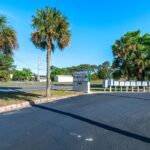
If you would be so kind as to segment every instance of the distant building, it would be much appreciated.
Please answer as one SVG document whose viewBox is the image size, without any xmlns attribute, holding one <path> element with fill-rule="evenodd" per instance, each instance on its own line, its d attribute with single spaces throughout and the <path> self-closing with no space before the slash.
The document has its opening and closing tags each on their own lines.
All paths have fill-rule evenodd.
<svg viewBox="0 0 150 150">
<path fill-rule="evenodd" d="M 46 76 L 40 76 L 39 81 L 40 82 L 46 82 Z"/>
<path fill-rule="evenodd" d="M 69 75 L 57 75 L 55 78 L 55 82 L 60 82 L 58 83 L 65 82 L 73 82 L 73 76 Z"/>
</svg>

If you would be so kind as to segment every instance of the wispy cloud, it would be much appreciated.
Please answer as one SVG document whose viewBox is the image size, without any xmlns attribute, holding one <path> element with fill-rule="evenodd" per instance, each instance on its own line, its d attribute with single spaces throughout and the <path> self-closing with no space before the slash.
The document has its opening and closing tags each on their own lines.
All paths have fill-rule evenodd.
<svg viewBox="0 0 150 150">
<path fill-rule="evenodd" d="M 2 15 L 6 15 L 7 17 L 16 21 L 19 21 L 19 17 L 18 19 L 16 16 L 9 12 L 4 10 L 0 9 L 0 14 Z"/>
</svg>

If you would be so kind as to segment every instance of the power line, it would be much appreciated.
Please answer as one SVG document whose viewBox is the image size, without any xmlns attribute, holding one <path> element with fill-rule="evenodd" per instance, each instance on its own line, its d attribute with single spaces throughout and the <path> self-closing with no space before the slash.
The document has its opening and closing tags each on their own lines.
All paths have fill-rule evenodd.
<svg viewBox="0 0 150 150">
<path fill-rule="evenodd" d="M 27 63 L 19 58 L 18 59 L 15 55 L 14 57 L 15 59 L 24 64 L 30 68 L 31 67 L 37 70 L 38 69 L 39 70 L 46 71 L 46 69 L 39 68 L 37 65 L 37 67 Z"/>
</svg>

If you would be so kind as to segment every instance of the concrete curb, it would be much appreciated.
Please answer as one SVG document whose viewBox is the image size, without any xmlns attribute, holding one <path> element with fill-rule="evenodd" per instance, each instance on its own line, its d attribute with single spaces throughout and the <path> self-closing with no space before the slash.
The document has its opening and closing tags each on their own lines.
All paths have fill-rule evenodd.
<svg viewBox="0 0 150 150">
<path fill-rule="evenodd" d="M 76 97 L 76 96 L 85 95 L 100 94 L 108 94 L 121 93 L 121 92 L 114 92 L 103 91 L 99 91 L 95 92 L 93 91 L 89 93 L 87 93 L 73 94 L 73 95 L 58 97 L 48 98 L 50 99 L 44 98 L 40 98 L 36 100 L 28 102 L 27 100 L 27 102 L 23 102 L 19 104 L 14 104 L 2 107 L 0 107 L 0 113 L 10 112 L 11 111 L 20 110 L 20 109 L 32 107 L 32 103 L 37 104 L 39 104 L 51 102 L 67 98 Z M 139 92 L 142 93 L 147 93 L 145 92 Z M 133 92 L 128 92 L 129 93 L 133 93 Z M 123 93 L 127 93 L 126 92 L 122 92 Z M 135 93 L 136 93 L 135 91 L 134 94 Z"/>
<path fill-rule="evenodd" d="M 28 102 L 23 102 L 19 104 L 14 104 L 2 107 L 0 107 L 0 113 L 3 113 L 13 111 L 22 109 L 32 107 L 32 103 L 37 104 L 39 104 L 51 102 L 67 98 L 76 97 L 76 96 L 85 95 L 84 93 L 82 94 L 77 94 L 66 96 L 58 97 L 48 98 L 50 99 L 46 98 L 44 98 L 38 99 L 30 102 L 26 101 Z"/>
</svg>

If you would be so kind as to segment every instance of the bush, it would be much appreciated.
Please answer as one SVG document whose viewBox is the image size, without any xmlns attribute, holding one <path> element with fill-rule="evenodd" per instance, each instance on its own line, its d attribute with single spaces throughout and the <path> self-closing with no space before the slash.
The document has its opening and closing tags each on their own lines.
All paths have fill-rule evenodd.
<svg viewBox="0 0 150 150">
<path fill-rule="evenodd" d="M 91 80 L 98 80 L 98 78 L 97 74 L 91 74 Z"/>
</svg>

